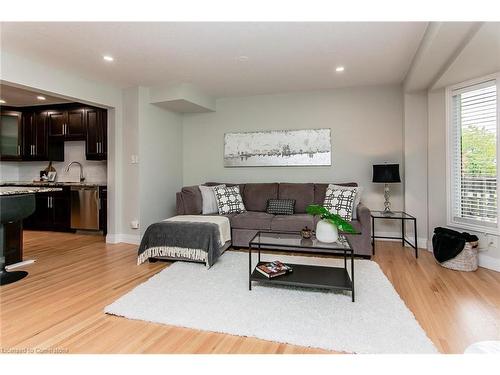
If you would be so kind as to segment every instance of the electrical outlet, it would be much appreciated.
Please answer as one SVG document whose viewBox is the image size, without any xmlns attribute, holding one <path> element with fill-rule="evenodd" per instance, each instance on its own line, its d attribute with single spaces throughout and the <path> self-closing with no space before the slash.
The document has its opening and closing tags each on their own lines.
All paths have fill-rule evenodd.
<svg viewBox="0 0 500 375">
<path fill-rule="evenodd" d="M 498 247 L 498 240 L 497 236 L 491 235 L 487 235 L 487 248 L 490 249 L 497 249 Z"/>
<path fill-rule="evenodd" d="M 139 227 L 139 222 L 136 218 L 135 220 L 132 220 L 130 224 L 132 229 L 138 229 Z"/>
</svg>

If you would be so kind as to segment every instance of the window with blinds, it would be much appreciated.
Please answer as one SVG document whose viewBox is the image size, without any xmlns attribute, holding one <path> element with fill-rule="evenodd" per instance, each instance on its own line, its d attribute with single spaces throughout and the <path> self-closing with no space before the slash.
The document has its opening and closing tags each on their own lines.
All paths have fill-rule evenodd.
<svg viewBox="0 0 500 375">
<path fill-rule="evenodd" d="M 454 223 L 484 227 L 497 227 L 497 169 L 497 139 L 498 133 L 497 110 L 497 85 L 495 80 L 451 91 L 451 185 L 451 218 Z"/>
</svg>

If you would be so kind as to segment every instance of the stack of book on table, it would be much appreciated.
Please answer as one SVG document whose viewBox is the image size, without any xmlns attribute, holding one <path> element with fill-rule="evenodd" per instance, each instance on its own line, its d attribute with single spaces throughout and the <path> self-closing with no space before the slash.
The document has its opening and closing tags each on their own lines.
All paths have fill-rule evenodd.
<svg viewBox="0 0 500 375">
<path fill-rule="evenodd" d="M 274 261 L 267 263 L 263 263 L 257 266 L 256 270 L 268 278 L 271 278 L 283 275 L 292 272 L 292 268 L 289 266 L 279 261 Z"/>
</svg>

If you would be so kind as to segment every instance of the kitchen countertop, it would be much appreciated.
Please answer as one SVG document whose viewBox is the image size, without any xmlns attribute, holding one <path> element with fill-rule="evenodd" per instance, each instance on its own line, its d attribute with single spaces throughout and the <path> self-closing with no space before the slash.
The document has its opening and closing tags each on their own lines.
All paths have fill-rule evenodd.
<svg viewBox="0 0 500 375">
<path fill-rule="evenodd" d="M 0 186 L 0 196 L 14 195 L 27 194 L 41 193 L 50 192 L 61 191 L 62 189 L 63 188 L 53 187 L 19 187 L 13 186 L 15 187 Z"/>
<path fill-rule="evenodd" d="M 67 186 L 90 186 L 88 187 L 97 186 L 107 186 L 107 182 L 63 182 L 55 181 L 57 182 L 39 181 L 0 181 L 0 186 L 51 186 L 56 186 L 54 187 L 62 186 L 60 187 Z"/>
</svg>

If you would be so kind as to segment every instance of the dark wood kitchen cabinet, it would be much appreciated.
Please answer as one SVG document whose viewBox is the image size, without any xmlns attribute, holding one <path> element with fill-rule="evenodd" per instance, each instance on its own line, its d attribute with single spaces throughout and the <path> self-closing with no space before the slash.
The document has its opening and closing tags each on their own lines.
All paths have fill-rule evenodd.
<svg viewBox="0 0 500 375">
<path fill-rule="evenodd" d="M 64 144 L 62 139 L 48 137 L 48 111 L 25 111 L 22 115 L 22 122 L 23 126 L 22 131 L 22 159 L 29 161 L 45 161 L 49 160 L 54 161 L 64 161 Z"/>
<path fill-rule="evenodd" d="M 65 111 L 59 111 L 51 110 L 47 111 L 48 135 L 54 137 L 64 137 L 65 133 L 66 113 Z"/>
<path fill-rule="evenodd" d="M 23 113 L 22 119 L 23 127 L 23 138 L 22 142 L 23 146 L 23 160 L 45 160 L 48 155 L 48 139 L 46 125 L 47 125 L 46 118 L 46 113 L 39 113 L 30 111 Z"/>
<path fill-rule="evenodd" d="M 24 161 L 64 161 L 64 141 L 85 141 L 86 160 L 107 160 L 107 110 L 88 106 L 78 103 L 68 103 L 48 106 L 24 107 L 2 107 L 0 125 L 0 150 L 1 160 Z"/>
<path fill-rule="evenodd" d="M 47 111 L 48 117 L 49 136 L 54 137 L 59 137 L 65 140 L 83 140 L 85 137 L 85 126 L 84 122 L 85 110 L 84 108 L 75 108 L 62 111 L 63 110 L 51 110 Z"/>
<path fill-rule="evenodd" d="M 0 160 L 7 161 L 14 161 L 22 159 L 22 113 L 17 111 L 1 109 L 0 114 Z"/>
<path fill-rule="evenodd" d="M 100 202 L 99 209 L 99 229 L 103 232 L 103 236 L 107 234 L 107 186 L 100 186 L 99 189 L 99 204 Z"/>
<path fill-rule="evenodd" d="M 107 111 L 102 109 L 94 108 L 89 108 L 85 110 L 86 136 L 86 160 L 107 160 Z"/>
<path fill-rule="evenodd" d="M 63 187 L 62 191 L 46 193 L 39 193 L 35 195 L 36 205 L 34 213 L 24 220 L 24 227 L 27 229 L 43 230 L 66 231 L 71 231 L 71 204 L 70 191 L 69 187 Z"/>
</svg>

